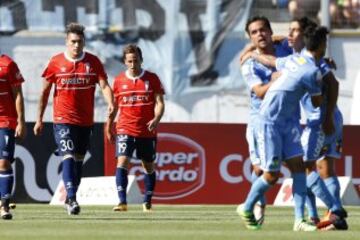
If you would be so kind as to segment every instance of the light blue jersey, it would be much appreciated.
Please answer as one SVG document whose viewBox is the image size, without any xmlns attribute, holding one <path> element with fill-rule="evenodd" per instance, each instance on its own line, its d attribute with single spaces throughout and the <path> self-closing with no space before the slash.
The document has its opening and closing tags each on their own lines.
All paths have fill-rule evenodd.
<svg viewBox="0 0 360 240">
<path fill-rule="evenodd" d="M 281 124 L 289 120 L 293 119 L 294 114 L 296 114 L 298 107 L 298 103 L 307 91 L 311 96 L 316 95 L 321 95 L 321 74 L 312 58 L 303 54 L 294 54 L 279 60 L 283 62 L 283 67 L 278 67 L 279 58 L 277 61 L 277 68 L 281 69 L 282 74 L 271 86 L 268 90 L 262 103 L 260 109 L 260 113 L 263 119 L 272 123 Z"/>
<path fill-rule="evenodd" d="M 281 75 L 269 88 L 261 104 L 259 113 L 260 115 L 257 127 L 257 136 L 259 147 L 259 152 L 261 163 L 261 168 L 266 171 L 279 171 L 281 166 L 281 161 L 293 158 L 294 157 L 301 156 L 303 152 L 300 140 L 301 132 L 301 128 L 299 122 L 294 120 L 294 115 L 298 114 L 300 100 L 307 91 L 312 95 L 321 95 L 321 75 L 313 59 L 307 56 L 298 54 L 293 54 L 282 60 Z M 277 66 L 279 65 L 277 59 Z"/>
<path fill-rule="evenodd" d="M 309 94 L 305 94 L 301 101 L 306 117 L 306 127 L 304 131 L 301 139 L 304 150 L 304 161 L 314 161 L 322 158 L 326 156 L 337 158 L 341 158 L 342 140 L 342 136 L 343 120 L 342 115 L 340 111 L 337 106 L 335 106 L 333 118 L 335 128 L 335 132 L 331 136 L 326 136 L 322 130 L 322 122 L 324 121 L 326 112 L 327 104 L 327 100 L 325 97 L 321 106 L 316 108 L 312 105 L 311 101 L 311 97 Z M 327 74 L 331 72 L 331 70 L 327 63 L 322 59 L 319 65 L 319 69 L 323 77 Z M 322 88 L 323 93 L 327 91 L 325 84 Z M 306 55 L 306 52 L 302 53 Z"/>
<path fill-rule="evenodd" d="M 256 165 L 260 163 L 258 152 L 255 139 L 255 129 L 253 123 L 257 120 L 260 106 L 262 99 L 256 96 L 256 95 L 252 90 L 253 87 L 259 84 L 264 84 L 268 83 L 271 79 L 271 74 L 274 72 L 275 68 L 270 68 L 258 62 L 253 59 L 249 59 L 241 66 L 241 71 L 245 81 L 250 91 L 251 98 L 250 103 L 250 120 L 247 126 L 246 133 L 246 137 L 249 147 L 249 153 L 252 164 Z M 275 49 L 275 56 L 280 57 L 288 56 L 291 51 L 286 44 L 283 43 L 278 45 L 274 45 Z"/>
<path fill-rule="evenodd" d="M 256 95 L 252 90 L 253 87 L 259 84 L 267 84 L 271 79 L 271 74 L 277 69 L 268 67 L 262 64 L 251 58 L 242 65 L 241 69 L 242 75 L 247 85 L 251 95 L 250 106 L 250 117 L 257 117 L 262 99 L 256 96 Z M 291 49 L 289 49 L 287 45 L 283 43 L 274 45 L 275 49 L 275 57 L 280 58 L 285 57 L 291 54 Z"/>
</svg>

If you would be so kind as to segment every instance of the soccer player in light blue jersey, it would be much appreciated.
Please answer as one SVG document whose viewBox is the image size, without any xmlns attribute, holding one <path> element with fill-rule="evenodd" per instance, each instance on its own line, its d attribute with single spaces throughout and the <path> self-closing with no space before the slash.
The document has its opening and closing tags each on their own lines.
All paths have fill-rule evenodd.
<svg viewBox="0 0 360 240">
<path fill-rule="evenodd" d="M 294 116 L 298 110 L 298 104 L 300 100 L 306 92 L 310 93 L 314 106 L 320 106 L 322 99 L 320 82 L 321 76 L 316 64 L 325 55 L 327 29 L 322 27 L 308 30 L 306 46 L 312 57 L 295 55 L 291 55 L 286 61 L 281 75 L 269 88 L 260 107 L 260 121 L 256 124 L 257 141 L 263 175 L 254 182 L 245 202 L 243 212 L 243 217 L 252 212 L 257 199 L 267 191 L 278 180 L 280 172 L 281 162 L 285 161 L 292 174 L 293 182 L 293 191 L 295 206 L 295 216 L 294 231 L 315 231 L 317 227 L 304 221 L 304 208 L 306 196 L 306 181 L 305 168 L 302 159 L 303 152 L 300 140 L 300 134 L 301 130 L 298 121 L 294 121 Z M 251 225 L 258 227 L 256 222 L 253 222 L 251 218 L 247 219 L 243 218 L 247 226 Z"/>
<path fill-rule="evenodd" d="M 241 71 L 245 81 L 250 91 L 251 98 L 250 103 L 250 120 L 247 126 L 246 137 L 249 147 L 249 156 L 253 166 L 252 181 L 253 182 L 263 173 L 259 166 L 260 162 L 259 156 L 255 139 L 255 130 L 254 123 L 257 119 L 260 105 L 265 94 L 272 82 L 271 80 L 271 76 L 275 69 L 275 68 L 268 67 L 252 59 L 248 59 L 241 67 Z M 246 25 L 246 30 L 252 43 L 255 47 L 255 51 L 262 54 L 270 54 L 279 57 L 283 57 L 289 55 L 290 53 L 288 48 L 284 48 L 281 44 L 272 44 L 272 31 L 269 20 L 267 18 L 260 16 L 255 16 L 248 21 Z M 265 197 L 261 196 L 257 205 L 258 213 L 255 217 L 258 223 L 262 224 L 264 220 L 264 212 L 266 204 Z M 237 212 L 241 211 L 243 205 L 239 205 Z"/>
<path fill-rule="evenodd" d="M 341 154 L 342 130 L 342 115 L 336 105 L 338 90 L 338 83 L 327 63 L 322 59 L 318 64 L 324 83 L 323 90 L 326 100 L 319 108 L 313 108 L 309 94 L 305 94 L 301 101 L 307 120 L 306 127 L 302 135 L 302 143 L 304 151 L 304 158 L 307 175 L 307 185 L 308 189 L 307 204 L 310 219 L 321 228 L 332 229 L 328 227 L 330 224 L 334 228 L 344 230 L 348 228 L 345 219 L 347 215 L 346 211 L 342 207 L 339 195 L 340 188 L 334 170 L 333 163 L 334 159 L 339 158 Z M 288 39 L 289 46 L 292 47 L 295 53 L 304 53 L 304 49 L 305 44 L 303 38 L 304 29 L 309 26 L 317 26 L 314 22 L 305 17 L 293 20 L 290 24 Z M 267 65 L 280 67 L 287 59 L 278 59 L 275 63 L 275 58 L 270 55 L 266 56 L 252 55 L 252 57 Z M 320 222 L 316 207 L 315 195 L 323 201 L 330 211 L 325 217 L 324 221 Z M 319 175 L 315 170 L 318 158 L 317 164 Z M 321 179 L 325 179 L 325 182 Z"/>
</svg>

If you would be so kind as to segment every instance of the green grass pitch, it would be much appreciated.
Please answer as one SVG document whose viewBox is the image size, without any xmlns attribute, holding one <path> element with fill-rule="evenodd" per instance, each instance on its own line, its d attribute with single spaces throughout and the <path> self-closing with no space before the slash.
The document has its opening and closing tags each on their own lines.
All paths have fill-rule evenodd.
<svg viewBox="0 0 360 240">
<path fill-rule="evenodd" d="M 234 239 L 238 240 L 247 239 L 253 240 L 257 239 L 266 240 L 274 239 L 278 240 L 283 239 L 334 239 L 338 240 L 345 239 L 360 239 L 360 207 L 347 207 L 348 215 L 349 231 L 309 232 L 292 232 L 293 216 L 293 208 L 268 206 L 263 230 L 255 231 L 246 230 L 242 222 L 235 212 L 236 205 L 155 205 L 153 213 L 142 213 L 142 205 L 129 205 L 129 212 L 113 212 L 111 206 L 83 206 L 81 214 L 77 216 L 69 216 L 61 206 L 51 206 L 44 204 L 18 204 L 16 209 L 12 211 L 15 219 L 8 221 L 0 220 L 0 239 L 9 240 L 14 239 L 39 240 L 43 239 L 50 240 L 60 239 L 64 240 L 73 239 L 77 240 L 106 239 L 113 239 L 122 240 L 133 239 L 142 240 L 146 239 L 169 240 L 184 239 L 189 240 Z"/>
</svg>

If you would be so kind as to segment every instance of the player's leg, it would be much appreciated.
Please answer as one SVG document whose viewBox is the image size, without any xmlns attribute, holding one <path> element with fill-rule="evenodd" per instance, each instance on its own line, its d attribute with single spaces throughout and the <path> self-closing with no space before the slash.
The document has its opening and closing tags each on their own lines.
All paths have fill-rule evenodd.
<svg viewBox="0 0 360 240">
<path fill-rule="evenodd" d="M 281 163 L 280 164 L 281 142 L 279 138 L 279 134 L 276 134 L 276 129 L 273 129 L 273 126 L 262 122 L 261 121 L 257 127 L 256 136 L 258 147 L 261 165 L 261 169 L 265 172 L 253 183 L 245 201 L 243 205 L 243 209 L 239 209 L 238 213 L 242 218 L 245 224 L 248 229 L 255 230 L 260 228 L 260 224 L 256 220 L 253 213 L 255 204 L 265 193 L 271 186 L 275 184 L 279 176 Z"/>
<path fill-rule="evenodd" d="M 246 139 L 248 143 L 249 153 L 249 157 L 251 161 L 253 169 L 252 168 L 251 182 L 254 183 L 263 173 L 263 172 L 260 166 L 260 160 L 259 153 L 257 145 L 254 123 L 250 123 L 247 125 L 246 134 Z M 255 204 L 254 213 L 255 217 L 259 224 L 262 224 L 264 221 L 264 219 L 266 203 L 265 195 L 262 195 L 256 205 Z M 242 207 L 243 209 L 243 204 L 240 204 L 237 208 L 237 212 L 241 211 Z"/>
<path fill-rule="evenodd" d="M 120 212 L 127 211 L 127 197 L 128 175 L 128 167 L 131 156 L 132 157 L 135 147 L 135 138 L 131 136 L 127 135 L 117 135 L 116 140 L 116 153 L 117 163 L 115 176 L 118 195 L 119 200 L 119 204 L 112 209 Z"/>
<path fill-rule="evenodd" d="M 324 144 L 325 140 L 325 135 L 322 130 L 320 125 L 312 128 L 306 127 L 302 135 L 302 144 L 304 151 L 304 156 L 303 158 L 305 165 L 307 176 L 307 198 L 306 200 L 309 216 L 313 223 L 317 224 L 319 221 L 319 217 L 317 211 L 316 205 L 316 201 L 315 197 L 321 199 L 328 208 L 333 210 L 333 199 L 325 185 L 323 181 L 320 177 L 316 170 L 316 160 L 321 157 Z"/>
<path fill-rule="evenodd" d="M 341 202 L 340 195 L 340 185 L 336 174 L 334 165 L 335 161 L 341 159 L 342 147 L 342 131 L 343 127 L 342 120 L 342 116 L 340 112 L 336 111 L 334 115 L 335 129 L 335 134 L 326 137 L 325 142 L 326 149 L 324 149 L 324 156 L 326 156 L 317 162 L 317 166 L 320 176 L 324 181 L 326 186 L 333 198 L 334 205 L 325 218 L 325 224 L 327 219 L 332 223 L 336 229 L 343 230 L 347 230 L 348 226 L 346 221 L 347 213 L 343 207 Z"/>
<path fill-rule="evenodd" d="M 62 157 L 62 175 L 65 188 L 67 193 L 67 197 L 65 202 L 67 211 L 69 215 L 76 215 L 80 213 L 80 207 L 76 200 L 76 188 L 75 165 L 75 149 L 73 137 L 73 126 L 68 124 L 54 124 L 54 134 L 58 149 L 57 150 L 58 155 Z"/>
<path fill-rule="evenodd" d="M 74 164 L 75 164 L 75 183 L 76 193 L 81 181 L 83 164 L 86 153 L 88 149 L 90 137 L 92 131 L 92 127 L 86 127 L 74 126 L 74 132 L 73 136 L 74 136 L 75 160 Z"/>
<path fill-rule="evenodd" d="M 14 159 L 13 159 L 15 144 L 15 140 L 14 131 L 10 129 L 6 129 L 2 128 L 0 131 L 0 182 L 1 204 L 0 214 L 3 220 L 12 219 L 12 215 L 10 212 L 10 205 L 9 207 L 10 202 L 12 187 L 13 189 L 14 177 L 13 172 L 11 164 Z"/>
<path fill-rule="evenodd" d="M 340 197 L 340 185 L 337 177 L 334 170 L 333 165 L 335 159 L 331 157 L 327 157 L 317 162 L 319 174 L 324 180 L 325 184 L 328 189 L 334 200 L 334 206 L 326 215 L 318 225 L 319 228 L 325 228 L 329 226 L 327 225 L 332 225 L 335 229 L 342 230 L 347 230 L 348 226 L 345 218 L 347 218 L 347 211 L 343 208 Z"/>
<path fill-rule="evenodd" d="M 137 156 L 139 158 L 142 160 L 142 165 L 145 171 L 144 176 L 144 184 L 145 188 L 143 204 L 143 211 L 148 212 L 152 211 L 152 198 L 156 183 L 155 161 L 156 157 L 156 145 L 157 141 L 156 138 L 137 138 L 136 144 Z"/>
<path fill-rule="evenodd" d="M 300 136 L 301 130 L 300 124 L 296 122 L 289 121 L 286 125 L 281 132 L 283 143 L 283 155 L 287 166 L 291 172 L 293 180 L 293 185 L 292 189 L 293 193 L 295 207 L 294 208 L 294 212 L 295 218 L 293 230 L 296 231 L 315 231 L 316 227 L 310 224 L 305 221 L 304 212 L 306 197 L 307 193 L 306 184 L 306 180 L 305 167 L 303 161 L 303 153 Z"/>
</svg>

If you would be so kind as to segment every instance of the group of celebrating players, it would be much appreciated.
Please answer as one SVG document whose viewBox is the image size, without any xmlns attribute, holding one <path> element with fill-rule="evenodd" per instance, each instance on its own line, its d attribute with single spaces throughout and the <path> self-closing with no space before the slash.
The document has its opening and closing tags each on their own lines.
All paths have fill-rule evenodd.
<svg viewBox="0 0 360 240">
<path fill-rule="evenodd" d="M 336 104 L 338 95 L 339 84 L 331 70 L 335 65 L 333 61 L 324 59 L 327 45 L 327 38 L 328 30 L 305 17 L 291 21 L 287 37 L 274 36 L 269 21 L 266 17 L 257 16 L 248 20 L 246 27 L 251 43 L 244 50 L 240 57 L 242 74 L 251 92 L 251 101 L 250 120 L 248 124 L 246 136 L 248 141 L 250 157 L 253 166 L 252 181 L 252 186 L 244 203 L 238 206 L 237 211 L 242 218 L 247 228 L 254 230 L 260 229 L 263 223 L 266 203 L 264 195 L 268 189 L 276 183 L 279 178 L 282 164 L 290 170 L 293 181 L 292 185 L 295 221 L 293 227 L 293 231 L 340 230 L 347 230 L 348 226 L 346 221 L 347 213 L 343 207 L 340 198 L 340 186 L 334 168 L 334 161 L 341 157 L 343 117 Z M 328 210 L 323 219 L 319 217 L 316 205 L 316 196 L 324 202 Z M 301 105 L 306 117 L 306 125 L 304 129 L 300 126 L 301 110 Z M 308 221 L 305 217 L 305 205 L 308 211 Z"/>
</svg>

